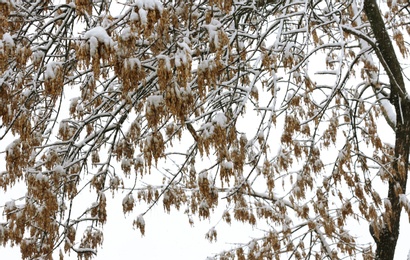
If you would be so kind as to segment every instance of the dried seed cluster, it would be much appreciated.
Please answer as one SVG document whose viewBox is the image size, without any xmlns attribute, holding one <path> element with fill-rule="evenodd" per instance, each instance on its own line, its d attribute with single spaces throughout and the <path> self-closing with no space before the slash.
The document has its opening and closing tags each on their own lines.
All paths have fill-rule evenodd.
<svg viewBox="0 0 410 260">
<path fill-rule="evenodd" d="M 123 214 L 130 215 L 140 209 L 136 203 L 157 204 L 161 199 L 165 212 L 184 209 L 191 226 L 196 217 L 202 220 L 212 216 L 222 197 L 226 197 L 227 207 L 221 218 L 228 224 L 237 221 L 256 226 L 265 221 L 270 225 L 264 236 L 220 254 L 221 259 L 245 259 L 280 258 L 282 252 L 289 252 L 297 259 L 330 257 L 335 259 L 362 253 L 365 259 L 372 259 L 372 249 L 359 244 L 346 227 L 353 220 L 368 220 L 377 239 L 386 229 L 392 231 L 394 212 L 400 205 L 410 214 L 410 207 L 401 185 L 390 185 L 398 204 L 382 197 L 373 186 L 378 177 L 384 182 L 407 179 L 407 160 L 396 156 L 395 149 L 381 142 L 379 126 L 380 118 L 392 112 L 382 105 L 391 90 L 377 81 L 383 73 L 354 33 L 343 28 L 350 26 L 368 36 L 366 18 L 352 2 L 341 3 L 328 12 L 319 5 L 313 8 L 301 2 L 254 1 L 252 8 L 241 2 L 229 0 L 195 1 L 125 1 L 123 13 L 113 18 L 109 1 L 69 0 L 59 6 L 52 1 L 0 1 L 0 96 L 1 140 L 13 134 L 13 141 L 4 148 L 5 171 L 0 173 L 0 187 L 6 190 L 21 180 L 28 189 L 22 200 L 8 202 L 4 208 L 5 222 L 0 224 L 0 244 L 20 245 L 23 258 L 52 258 L 52 251 L 61 243 L 61 254 L 76 252 L 79 258 L 91 259 L 103 242 L 102 226 L 107 222 L 107 192 L 126 191 L 122 203 Z M 404 1 L 387 1 L 390 11 L 384 15 L 402 57 L 409 56 L 403 32 L 408 28 Z M 87 189 L 95 198 L 79 216 L 71 215 L 74 201 Z M 143 213 L 135 218 L 133 225 L 145 235 L 145 222 Z M 217 225 L 204 235 L 211 242 L 217 241 Z M 159 170 L 163 181 L 153 184 L 147 173 L 158 174 Z M 346 82 L 356 74 L 365 82 L 357 85 Z M 320 68 L 312 68 L 308 61 L 321 59 Z M 328 158 L 332 148 L 339 152 L 330 162 Z M 77 228 L 84 224 L 85 230 L 81 239 Z"/>
</svg>

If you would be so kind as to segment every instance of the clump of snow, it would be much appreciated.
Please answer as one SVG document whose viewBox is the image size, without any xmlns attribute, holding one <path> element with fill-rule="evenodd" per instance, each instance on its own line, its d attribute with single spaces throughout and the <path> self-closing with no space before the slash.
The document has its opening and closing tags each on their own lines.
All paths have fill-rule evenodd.
<svg viewBox="0 0 410 260">
<path fill-rule="evenodd" d="M 134 199 L 132 194 L 130 194 L 126 195 L 123 199 L 122 204 L 125 205 L 129 204 L 133 204 L 135 200 Z"/>
<path fill-rule="evenodd" d="M 175 54 L 175 66 L 179 67 L 180 66 L 183 64 L 187 64 L 188 62 L 191 58 L 192 51 L 190 47 L 189 48 L 190 40 L 186 37 L 183 38 L 183 39 L 177 42 L 178 47 L 179 47 Z"/>
<path fill-rule="evenodd" d="M 4 207 L 4 211 L 8 211 L 12 210 L 16 208 L 15 201 L 14 200 L 6 202 Z"/>
<path fill-rule="evenodd" d="M 264 132 L 263 131 L 259 131 L 258 136 L 259 139 L 264 139 Z"/>
<path fill-rule="evenodd" d="M 386 209 L 391 209 L 392 206 L 390 200 L 387 198 L 384 199 L 384 204 Z"/>
<path fill-rule="evenodd" d="M 285 48 L 284 51 L 284 57 L 285 59 L 290 58 L 294 57 L 293 56 L 292 48 L 294 47 L 294 44 L 288 43 Z"/>
<path fill-rule="evenodd" d="M 121 166 L 124 167 L 131 167 L 131 163 L 132 161 L 128 158 L 123 158 L 121 162 Z"/>
<path fill-rule="evenodd" d="M 156 107 L 160 106 L 163 102 L 163 96 L 161 95 L 152 95 L 147 98 L 147 103 L 154 106 L 155 107 Z"/>
<path fill-rule="evenodd" d="M 127 27 L 123 29 L 121 33 L 121 38 L 125 41 L 129 40 L 133 33 L 132 32 L 130 27 Z"/>
<path fill-rule="evenodd" d="M 44 73 L 44 78 L 45 80 L 50 79 L 55 79 L 56 75 L 55 73 L 56 73 L 57 68 L 61 66 L 63 64 L 60 62 L 51 61 L 50 63 L 46 64 L 46 69 Z"/>
<path fill-rule="evenodd" d="M 161 2 L 157 0 L 139 0 L 138 2 L 137 0 L 135 5 L 140 9 L 145 8 L 143 9 L 153 10 L 157 10 L 161 12 L 162 12 L 163 8 L 163 6 Z"/>
<path fill-rule="evenodd" d="M 226 116 L 222 113 L 218 113 L 212 121 L 213 122 L 220 126 L 222 126 L 222 127 L 226 125 L 227 121 L 227 120 Z"/>
<path fill-rule="evenodd" d="M 346 154 L 344 150 L 340 150 L 338 154 L 338 161 L 343 161 L 345 157 Z"/>
<path fill-rule="evenodd" d="M 131 58 L 127 60 L 128 62 L 124 64 L 126 69 L 130 69 L 132 70 L 137 66 L 139 68 L 141 68 L 141 61 L 137 58 Z"/>
<path fill-rule="evenodd" d="M 90 46 L 90 55 L 93 56 L 97 53 L 98 45 L 98 41 L 96 37 L 92 36 L 91 36 L 89 40 Z"/>
<path fill-rule="evenodd" d="M 130 21 L 134 22 L 139 20 L 139 16 L 138 15 L 134 10 L 134 9 L 133 7 L 130 15 Z"/>
<path fill-rule="evenodd" d="M 147 16 L 148 12 L 145 10 L 141 8 L 138 11 L 139 18 L 141 23 L 145 25 L 145 23 L 146 25 L 148 21 Z"/>
<path fill-rule="evenodd" d="M 33 91 L 29 89 L 24 89 L 21 94 L 21 95 L 25 97 L 29 97 Z"/>
<path fill-rule="evenodd" d="M 145 226 L 145 221 L 142 214 L 140 214 L 137 218 L 136 222 L 141 225 L 144 226 Z"/>
<path fill-rule="evenodd" d="M 214 132 L 214 125 L 213 127 L 212 123 L 206 123 L 200 127 L 199 130 L 200 131 L 202 131 L 202 135 L 205 139 L 210 137 Z"/>
<path fill-rule="evenodd" d="M 53 70 L 54 65 L 53 62 L 46 64 L 46 69 L 44 77 L 46 79 L 54 79 L 55 77 L 54 68 Z"/>
<path fill-rule="evenodd" d="M 75 98 L 71 98 L 70 101 L 70 110 L 71 108 L 75 109 L 77 106 L 80 99 L 80 97 L 73 97 Z"/>
<path fill-rule="evenodd" d="M 41 182 L 42 181 L 48 181 L 48 180 L 47 176 L 43 175 L 40 171 L 38 174 L 37 172 L 35 179 L 36 177 L 36 180 Z"/>
<path fill-rule="evenodd" d="M 198 66 L 198 70 L 201 71 L 205 72 L 209 68 L 211 69 L 213 64 L 208 60 L 204 60 L 200 62 Z"/>
<path fill-rule="evenodd" d="M 233 166 L 233 162 L 229 161 L 224 161 L 221 163 L 221 167 L 225 169 L 232 170 L 234 165 Z"/>
<path fill-rule="evenodd" d="M 394 127 L 396 124 L 396 113 L 393 106 L 392 105 L 387 99 L 383 98 L 382 97 L 379 93 L 378 95 L 379 99 L 379 101 L 382 107 L 386 113 L 385 115 L 387 116 L 386 120 L 389 120 L 392 124 Z"/>
<path fill-rule="evenodd" d="M 64 174 L 65 172 L 64 167 L 61 165 L 56 165 L 53 169 L 53 171 L 59 174 Z"/>
<path fill-rule="evenodd" d="M 5 33 L 3 36 L 3 41 L 6 48 L 13 48 L 15 45 L 14 41 L 12 37 L 9 33 Z"/>
<path fill-rule="evenodd" d="M 207 171 L 203 171 L 199 173 L 198 177 L 198 181 L 202 181 L 208 178 L 208 173 Z"/>
<path fill-rule="evenodd" d="M 209 206 L 206 200 L 202 200 L 199 206 L 199 209 L 208 209 L 209 207 Z"/>
<path fill-rule="evenodd" d="M 192 51 L 190 47 L 189 46 L 190 41 L 189 40 L 187 37 L 184 37 L 184 40 L 180 42 L 177 42 L 177 45 L 183 50 L 190 54 L 192 54 Z"/>
<path fill-rule="evenodd" d="M 40 63 L 44 56 L 44 52 L 39 50 L 35 50 L 37 51 L 34 51 L 32 55 L 33 63 Z"/>
<path fill-rule="evenodd" d="M 220 22 L 218 20 L 212 19 L 210 23 L 210 24 L 203 25 L 204 28 L 208 30 L 209 38 L 209 42 L 213 42 L 216 48 L 220 47 L 219 46 L 219 42 L 218 29 L 222 26 Z"/>
<path fill-rule="evenodd" d="M 188 59 L 186 53 L 180 50 L 176 50 L 178 51 L 175 54 L 175 65 L 176 67 L 180 67 L 182 64 L 186 64 L 188 63 Z"/>
<path fill-rule="evenodd" d="M 135 159 L 135 164 L 138 165 L 144 165 L 144 160 L 141 156 L 137 156 Z"/>
<path fill-rule="evenodd" d="M 165 62 L 165 64 L 167 71 L 171 71 L 171 65 L 170 58 L 168 56 L 164 55 L 158 55 L 157 57 L 158 61 L 159 59 L 163 59 Z"/>
<path fill-rule="evenodd" d="M 111 38 L 103 27 L 99 26 L 95 26 L 97 27 L 91 29 L 85 33 L 84 37 L 87 39 L 90 39 L 91 37 L 95 37 L 99 42 L 107 44 L 107 45 L 113 43 L 112 39 Z"/>
<path fill-rule="evenodd" d="M 20 139 L 17 139 L 15 140 L 10 144 L 6 147 L 6 152 L 8 155 L 13 156 L 14 154 L 15 149 L 18 149 L 18 146 L 20 143 L 21 142 Z"/>
<path fill-rule="evenodd" d="M 400 194 L 399 197 L 399 203 L 404 206 L 405 205 L 407 205 L 409 203 L 407 199 L 407 196 L 404 194 Z"/>
<path fill-rule="evenodd" d="M 90 53 L 92 57 L 95 53 L 98 47 L 98 43 L 102 43 L 107 46 L 113 47 L 114 46 L 114 42 L 105 29 L 101 26 L 97 26 L 97 27 L 91 29 L 84 34 L 85 39 L 88 39 L 90 44 Z"/>
</svg>

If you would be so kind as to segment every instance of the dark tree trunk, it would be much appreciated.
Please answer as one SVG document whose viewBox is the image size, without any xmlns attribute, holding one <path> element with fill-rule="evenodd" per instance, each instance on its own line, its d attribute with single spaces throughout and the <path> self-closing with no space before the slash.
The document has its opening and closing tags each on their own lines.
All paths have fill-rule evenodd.
<svg viewBox="0 0 410 260">
<path fill-rule="evenodd" d="M 378 238 L 374 236 L 377 247 L 376 252 L 376 259 L 394 259 L 395 250 L 399 234 L 400 224 L 400 218 L 402 206 L 400 204 L 400 195 L 406 193 L 406 187 L 409 157 L 410 135 L 410 102 L 405 89 L 401 68 L 391 42 L 378 6 L 375 0 L 364 0 L 364 10 L 369 21 L 377 43 L 378 49 L 376 52 L 379 59 L 384 59 L 382 63 L 389 77 L 391 87 L 390 96 L 390 102 L 394 105 L 396 113 L 395 140 L 395 159 L 393 163 L 393 167 L 392 175 L 389 180 L 388 198 L 391 204 L 391 212 L 384 212 L 383 218 L 385 221 L 384 225 L 381 229 Z"/>
</svg>

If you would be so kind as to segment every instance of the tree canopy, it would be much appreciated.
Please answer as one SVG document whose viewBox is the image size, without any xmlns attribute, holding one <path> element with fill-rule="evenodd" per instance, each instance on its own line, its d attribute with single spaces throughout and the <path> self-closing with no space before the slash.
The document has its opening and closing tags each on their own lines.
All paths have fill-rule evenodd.
<svg viewBox="0 0 410 260">
<path fill-rule="evenodd" d="M 53 259 L 53 252 L 76 253 L 80 259 L 88 259 L 96 255 L 103 242 L 103 227 L 107 220 L 107 195 L 127 194 L 122 200 L 123 212 L 135 217 L 134 226 L 145 234 L 145 214 L 160 203 L 168 214 L 175 210 L 184 211 L 191 223 L 195 218 L 208 219 L 222 200 L 227 206 L 221 218 L 228 223 L 237 221 L 254 226 L 267 226 L 263 236 L 231 248 L 213 257 L 224 259 L 248 259 L 279 258 L 283 255 L 300 259 L 344 258 L 393 259 L 399 234 L 401 209 L 410 214 L 410 205 L 406 191 L 410 137 L 410 106 L 406 74 L 409 51 L 405 39 L 410 31 L 410 5 L 407 1 L 261 0 L 120 0 L 53 0 L 0 0 L 0 138 L 3 167 L 0 172 L 0 186 L 6 194 L 23 185 L 24 195 L 3 203 L 3 217 L 0 221 L 0 244 L 20 246 L 23 259 Z M 363 243 L 349 226 L 353 221 L 368 225 L 372 240 Z M 218 236 L 216 226 L 206 237 L 212 241 Z M 394 143 L 387 143 L 383 135 L 391 131 Z M 149 204 L 145 209 L 134 208 L 140 201 Z M 86 198 L 90 205 L 81 205 L 80 198 Z"/>
</svg>

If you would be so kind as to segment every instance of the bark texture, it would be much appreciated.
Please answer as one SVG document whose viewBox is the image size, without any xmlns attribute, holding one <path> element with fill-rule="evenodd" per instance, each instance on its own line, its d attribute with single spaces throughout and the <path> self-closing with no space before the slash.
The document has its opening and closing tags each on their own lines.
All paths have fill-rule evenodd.
<svg viewBox="0 0 410 260">
<path fill-rule="evenodd" d="M 400 195 L 406 193 L 406 186 L 408 175 L 409 149 L 410 143 L 410 102 L 406 92 L 401 67 L 386 28 L 378 6 L 375 0 L 365 0 L 363 9 L 369 21 L 379 50 L 377 50 L 379 59 L 384 59 L 383 65 L 389 77 L 391 87 L 390 98 L 390 102 L 394 105 L 396 113 L 395 160 L 393 163 L 393 170 L 392 175 L 389 180 L 388 198 L 391 204 L 391 211 L 383 213 L 384 225 L 381 229 L 379 237 L 374 237 L 377 246 L 376 253 L 376 259 L 394 259 L 395 250 L 399 234 L 400 226 L 400 218 L 402 207 L 400 204 Z"/>
</svg>

